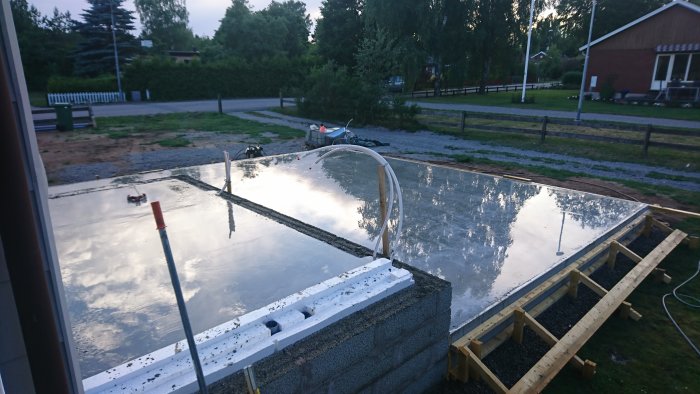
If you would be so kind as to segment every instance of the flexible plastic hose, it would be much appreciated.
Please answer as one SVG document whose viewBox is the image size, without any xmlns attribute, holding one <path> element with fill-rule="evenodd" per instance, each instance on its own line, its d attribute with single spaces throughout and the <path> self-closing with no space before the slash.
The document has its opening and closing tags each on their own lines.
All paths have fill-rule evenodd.
<svg viewBox="0 0 700 394">
<path fill-rule="evenodd" d="M 387 228 L 393 208 L 395 197 L 395 193 L 398 201 L 398 218 L 397 231 L 390 244 L 395 245 L 398 243 L 402 231 L 404 214 L 403 213 L 403 204 L 400 186 L 397 178 L 389 163 L 380 155 L 376 152 L 368 148 L 355 145 L 341 145 L 328 146 L 320 149 L 329 149 L 329 151 L 320 156 L 314 164 L 315 164 L 326 158 L 334 153 L 341 151 L 365 154 L 373 158 L 383 167 L 386 177 L 389 181 L 389 191 L 387 213 L 378 235 L 373 252 L 373 258 L 376 258 L 381 240 L 381 236 Z M 391 246 L 390 258 L 393 258 L 395 248 Z"/>
<path fill-rule="evenodd" d="M 687 336 L 670 313 L 666 304 L 666 298 L 671 295 L 683 304 L 692 308 L 700 308 L 700 300 L 696 297 L 685 294 L 681 294 L 676 291 L 696 277 L 700 272 L 700 261 L 698 261 L 698 268 L 694 274 L 685 281 L 673 289 L 672 293 L 665 294 L 662 298 L 662 305 L 668 317 L 675 327 L 699 357 L 700 355 L 700 350 L 696 344 Z"/>
</svg>

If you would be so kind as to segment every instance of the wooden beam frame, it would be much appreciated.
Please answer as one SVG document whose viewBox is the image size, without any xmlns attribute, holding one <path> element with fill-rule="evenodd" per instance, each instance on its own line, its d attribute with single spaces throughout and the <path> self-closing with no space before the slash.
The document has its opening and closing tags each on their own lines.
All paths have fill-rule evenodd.
<svg viewBox="0 0 700 394">
<path fill-rule="evenodd" d="M 464 382 L 469 380 L 467 362 L 460 348 L 469 346 L 472 340 L 481 338 L 497 330 L 496 334 L 481 347 L 482 357 L 486 357 L 492 351 L 511 337 L 513 330 L 513 324 L 501 328 L 503 324 L 513 317 L 513 311 L 517 308 L 527 309 L 531 316 L 536 317 L 547 309 L 553 304 L 567 294 L 566 278 L 573 268 L 579 269 L 584 266 L 589 267 L 582 272 L 589 274 L 602 266 L 607 260 L 606 250 L 610 248 L 611 241 L 624 239 L 626 244 L 630 242 L 641 234 L 645 216 L 639 216 L 629 223 L 570 265 L 548 279 L 530 292 L 488 319 L 483 323 L 461 337 L 453 341 L 450 352 L 450 364 L 448 372 L 449 377 Z M 546 292 L 552 292 L 549 296 L 535 304 L 531 303 Z"/>
<path fill-rule="evenodd" d="M 466 359 L 470 369 L 475 369 L 479 375 L 489 386 L 495 392 L 501 394 L 507 393 L 508 389 L 494 373 L 478 358 L 474 352 L 467 347 L 461 347 L 460 351 Z"/>
<path fill-rule="evenodd" d="M 563 337 L 545 354 L 541 360 L 527 372 L 509 392 L 520 393 L 541 392 L 571 358 L 593 335 L 632 292 L 676 246 L 682 242 L 687 235 L 679 230 L 675 230 L 638 264 L 614 287 Z"/>
<path fill-rule="evenodd" d="M 689 217 L 693 218 L 700 219 L 700 213 L 664 207 L 657 205 L 650 205 L 649 207 L 653 212 L 658 213 L 668 214 L 672 214 Z"/>
</svg>

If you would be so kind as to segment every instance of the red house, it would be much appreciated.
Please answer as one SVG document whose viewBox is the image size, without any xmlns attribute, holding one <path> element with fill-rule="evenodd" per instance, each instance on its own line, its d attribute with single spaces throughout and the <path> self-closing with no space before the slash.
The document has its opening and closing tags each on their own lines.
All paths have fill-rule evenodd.
<svg viewBox="0 0 700 394">
<path fill-rule="evenodd" d="M 700 6 L 684 1 L 672 1 L 664 6 L 629 23 L 591 42 L 591 46 L 588 71 L 586 77 L 586 87 L 588 92 L 600 92 L 603 86 L 610 83 L 616 92 L 628 92 L 632 95 L 645 95 L 651 91 L 667 93 L 667 87 L 689 90 L 683 94 L 697 100 L 700 89 Z M 587 45 L 579 49 L 585 50 Z"/>
</svg>

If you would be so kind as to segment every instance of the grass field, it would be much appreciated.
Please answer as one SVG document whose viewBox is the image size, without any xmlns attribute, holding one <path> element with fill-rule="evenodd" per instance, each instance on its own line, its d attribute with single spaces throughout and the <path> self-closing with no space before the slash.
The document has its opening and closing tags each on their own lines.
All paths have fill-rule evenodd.
<svg viewBox="0 0 700 394">
<path fill-rule="evenodd" d="M 560 154 L 597 160 L 626 162 L 652 165 L 687 171 L 700 171 L 700 151 L 686 151 L 650 146 L 647 158 L 642 153 L 642 145 L 637 145 L 566 138 L 548 136 L 544 143 L 540 143 L 540 136 L 527 134 L 488 131 L 480 130 L 479 126 L 496 127 L 504 127 L 539 130 L 542 123 L 467 118 L 464 134 L 458 127 L 458 119 L 454 117 L 436 117 L 431 115 L 421 114 L 416 118 L 429 130 L 471 140 L 475 140 L 489 145 L 508 146 L 521 149 Z M 590 128 L 571 125 L 550 125 L 547 130 L 602 136 L 643 140 L 643 132 L 623 131 L 612 128 Z M 700 137 L 679 137 L 652 133 L 652 142 L 678 142 L 678 138 L 683 138 L 683 144 L 700 146 Z"/>
<path fill-rule="evenodd" d="M 494 93 L 489 93 L 485 95 L 471 94 L 460 96 L 453 96 L 422 99 L 416 97 L 417 101 L 427 102 L 457 104 L 465 104 L 506 107 L 539 109 L 567 111 L 577 111 L 578 100 L 569 100 L 568 96 L 577 96 L 579 92 L 574 90 L 546 89 L 544 90 L 531 90 L 527 92 L 527 97 L 535 97 L 535 103 L 529 104 L 512 103 L 511 98 L 516 94 L 519 98 L 521 93 L 508 92 Z M 592 113 L 610 114 L 686 120 L 700 120 L 700 108 L 672 108 L 635 105 L 627 105 L 590 101 L 585 101 L 583 105 L 583 112 Z"/>
</svg>

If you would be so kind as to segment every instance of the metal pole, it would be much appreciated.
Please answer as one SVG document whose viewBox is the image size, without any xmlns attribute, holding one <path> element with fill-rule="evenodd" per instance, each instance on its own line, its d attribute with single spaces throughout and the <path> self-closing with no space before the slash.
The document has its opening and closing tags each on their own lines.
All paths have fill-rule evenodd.
<svg viewBox="0 0 700 394">
<path fill-rule="evenodd" d="M 531 44 L 531 39 L 533 23 L 535 3 L 535 0 L 532 0 L 531 5 L 529 24 L 528 36 L 525 63 L 525 64 L 522 93 L 521 98 L 521 103 L 525 103 L 526 91 L 526 87 L 528 72 L 529 60 L 529 56 Z"/>
<path fill-rule="evenodd" d="M 589 60 L 591 39 L 597 1 L 593 0 L 592 7 L 591 19 L 589 29 L 586 51 L 586 54 L 580 90 L 579 99 L 576 118 L 576 122 L 580 122 L 581 118 L 581 113 L 582 109 L 584 92 Z"/>
<path fill-rule="evenodd" d="M 174 290 L 181 319 L 185 333 L 199 386 L 200 393 L 207 394 L 208 392 L 196 346 L 189 319 L 176 268 L 171 250 L 159 201 L 151 202 L 152 209 L 160 236 L 170 275 L 172 285 Z"/>
<path fill-rule="evenodd" d="M 114 51 L 115 63 L 117 84 L 118 84 L 119 97 L 119 101 L 123 101 L 123 94 L 121 82 L 119 62 L 118 59 L 118 52 L 116 39 L 115 26 L 114 16 L 112 4 L 113 0 L 110 0 L 111 29 Z"/>
</svg>

